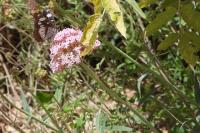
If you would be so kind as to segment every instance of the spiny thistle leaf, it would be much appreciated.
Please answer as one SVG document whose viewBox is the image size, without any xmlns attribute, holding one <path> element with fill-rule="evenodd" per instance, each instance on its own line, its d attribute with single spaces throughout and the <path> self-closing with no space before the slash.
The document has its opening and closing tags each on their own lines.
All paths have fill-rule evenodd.
<svg viewBox="0 0 200 133">
<path fill-rule="evenodd" d="M 146 15 L 144 13 L 140 8 L 140 7 L 135 0 L 126 0 L 128 4 L 129 3 L 131 5 L 136 12 L 137 13 L 143 18 L 146 19 Z M 149 0 L 151 1 L 153 1 L 151 0 Z M 153 0 L 154 1 L 156 0 Z"/>
<path fill-rule="evenodd" d="M 178 34 L 176 33 L 171 33 L 173 34 L 169 34 L 169 36 L 164 39 L 166 40 L 164 40 L 159 44 L 158 49 L 159 50 L 166 50 L 167 49 L 177 41 L 178 41 Z"/>
<path fill-rule="evenodd" d="M 193 10 L 193 5 L 191 4 L 186 4 L 181 10 L 181 14 L 183 18 L 187 24 L 187 25 L 191 27 L 195 30 L 199 32 L 200 32 L 200 20 L 199 15 L 200 17 L 200 12 Z"/>
<path fill-rule="evenodd" d="M 167 7 L 165 11 L 157 15 L 157 16 L 146 28 L 146 32 L 147 36 L 149 36 L 155 33 L 161 28 L 163 27 L 163 25 L 167 24 L 167 22 L 171 20 L 176 13 L 177 9 L 173 7 Z"/>
<path fill-rule="evenodd" d="M 109 15 L 111 19 L 114 23 L 118 31 L 126 38 L 126 29 L 123 18 L 123 14 L 121 10 L 118 2 L 116 1 L 118 0 L 102 0 L 103 5 L 105 9 Z"/>
<path fill-rule="evenodd" d="M 93 3 L 95 11 L 95 14 L 91 16 L 90 15 L 89 21 L 88 21 L 86 26 L 85 26 L 81 40 L 81 43 L 85 46 L 87 47 L 85 49 L 82 53 L 81 51 L 81 56 L 84 56 L 88 54 L 92 51 L 95 41 L 98 35 L 98 30 L 102 20 L 102 13 L 101 15 L 103 8 L 101 5 L 101 0 L 91 0 L 92 4 Z"/>
</svg>

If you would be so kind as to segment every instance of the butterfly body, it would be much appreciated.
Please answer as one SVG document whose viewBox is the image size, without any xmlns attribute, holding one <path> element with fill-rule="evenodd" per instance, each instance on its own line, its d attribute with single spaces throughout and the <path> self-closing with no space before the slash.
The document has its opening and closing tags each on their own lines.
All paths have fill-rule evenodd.
<svg viewBox="0 0 200 133">
<path fill-rule="evenodd" d="M 33 14 L 34 22 L 34 37 L 38 42 L 42 42 L 46 40 L 51 40 L 57 32 L 57 28 L 55 28 L 55 17 L 47 7 L 45 8 L 44 8 L 42 12 L 35 13 Z"/>
</svg>

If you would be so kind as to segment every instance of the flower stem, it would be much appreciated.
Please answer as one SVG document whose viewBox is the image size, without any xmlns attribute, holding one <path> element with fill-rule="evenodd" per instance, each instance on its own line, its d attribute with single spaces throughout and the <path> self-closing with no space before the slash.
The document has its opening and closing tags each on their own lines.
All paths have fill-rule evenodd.
<svg viewBox="0 0 200 133">
<path fill-rule="evenodd" d="M 138 116 L 151 130 L 156 133 L 159 133 L 159 131 L 148 121 L 136 110 L 132 107 L 130 103 L 124 100 L 115 92 L 110 88 L 109 87 L 105 82 L 102 82 L 104 81 L 100 79 L 92 69 L 93 68 L 90 68 L 88 64 L 84 63 L 82 63 L 80 64 L 83 70 L 92 78 L 96 80 L 101 87 L 102 90 L 106 91 L 107 95 L 108 94 L 114 99 L 120 103 L 126 105 L 133 113 L 134 111 L 134 114 Z"/>
<path fill-rule="evenodd" d="M 188 101 L 189 101 L 188 97 L 183 94 L 183 92 L 182 92 L 174 85 L 170 82 L 169 82 L 164 78 L 157 72 L 156 71 L 149 68 L 148 66 L 142 65 L 135 60 L 131 57 L 115 46 L 109 42 L 105 40 L 102 41 L 118 53 L 130 61 L 143 70 L 150 73 L 155 78 L 165 87 L 169 89 L 174 92 L 175 92 L 182 98 L 187 100 Z M 196 105 L 197 107 L 199 106 L 197 105 Z"/>
</svg>

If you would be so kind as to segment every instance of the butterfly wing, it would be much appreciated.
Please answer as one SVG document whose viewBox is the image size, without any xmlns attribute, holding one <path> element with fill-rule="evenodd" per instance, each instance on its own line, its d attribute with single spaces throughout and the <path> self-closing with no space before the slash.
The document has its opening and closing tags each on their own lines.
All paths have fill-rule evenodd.
<svg viewBox="0 0 200 133">
<path fill-rule="evenodd" d="M 53 27 L 48 27 L 45 38 L 46 40 L 50 40 L 53 39 L 53 38 L 58 31 L 59 30 Z"/>
<path fill-rule="evenodd" d="M 34 35 L 35 39 L 39 42 L 42 42 L 46 40 L 50 40 L 54 37 L 58 30 L 57 29 L 55 26 L 55 21 L 54 16 L 48 8 L 45 8 L 43 11 L 38 13 L 34 14 Z"/>
</svg>

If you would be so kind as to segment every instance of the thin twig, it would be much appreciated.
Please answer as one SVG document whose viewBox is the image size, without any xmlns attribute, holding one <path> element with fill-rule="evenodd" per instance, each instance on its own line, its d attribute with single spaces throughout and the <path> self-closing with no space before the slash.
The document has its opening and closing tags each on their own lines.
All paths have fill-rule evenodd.
<svg viewBox="0 0 200 133">
<path fill-rule="evenodd" d="M 17 53 L 19 51 L 5 38 L 0 32 L 0 36 L 13 48 Z"/>
<path fill-rule="evenodd" d="M 6 122 L 8 126 L 8 125 L 11 126 L 20 132 L 20 133 L 25 133 L 21 128 L 16 125 L 11 119 L 10 117 L 9 118 L 7 114 L 5 114 L 5 112 L 0 109 L 1 113 L 3 114 L 3 117 L 4 117 L 4 122 Z M 8 118 L 6 119 L 6 118 Z M 8 119 L 8 120 L 7 120 Z"/>
<path fill-rule="evenodd" d="M 14 96 L 17 98 L 15 99 L 20 99 L 19 94 L 18 96 L 14 83 L 13 85 L 13 80 L 8 70 L 6 65 L 3 61 L 3 58 L 1 54 L 0 55 L 0 61 L 6 74 L 8 78 L 8 81 L 10 85 L 10 87 Z"/>
</svg>

